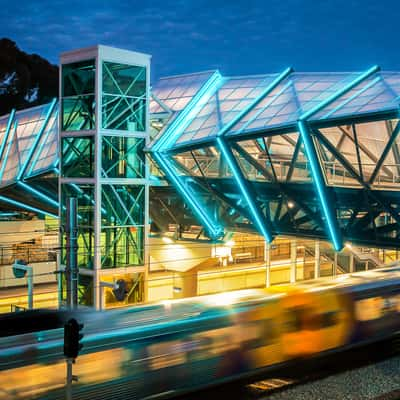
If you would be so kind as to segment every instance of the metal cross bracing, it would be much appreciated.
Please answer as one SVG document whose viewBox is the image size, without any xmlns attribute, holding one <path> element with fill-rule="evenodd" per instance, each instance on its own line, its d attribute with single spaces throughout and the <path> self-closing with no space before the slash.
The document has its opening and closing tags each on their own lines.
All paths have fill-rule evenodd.
<svg viewBox="0 0 400 400">
<path fill-rule="evenodd" d="M 204 225 L 197 209 L 210 210 L 217 205 L 231 206 L 246 222 L 246 227 L 259 232 L 269 241 L 279 234 L 329 239 L 336 250 L 340 250 L 346 241 L 381 247 L 396 247 L 400 232 L 400 205 L 396 195 L 400 187 L 399 117 L 400 73 L 380 72 L 377 66 L 362 73 L 297 73 L 289 70 L 277 75 L 231 78 L 221 77 L 203 99 L 199 98 L 185 118 L 172 114 L 172 125 L 167 122 L 149 150 L 166 160 L 174 160 L 175 169 L 168 172 L 202 188 L 196 192 L 196 202 L 185 202 L 197 211 L 199 223 Z M 218 221 L 225 230 L 229 230 L 232 222 L 220 211 Z M 183 202 L 193 188 L 190 184 L 181 191 Z M 179 173 L 184 167 L 185 174 Z"/>
</svg>

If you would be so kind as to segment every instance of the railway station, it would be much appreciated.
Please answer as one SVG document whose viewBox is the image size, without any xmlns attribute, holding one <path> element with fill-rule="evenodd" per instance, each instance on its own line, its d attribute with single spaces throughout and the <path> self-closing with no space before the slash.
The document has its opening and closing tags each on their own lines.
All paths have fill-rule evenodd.
<svg viewBox="0 0 400 400">
<path fill-rule="evenodd" d="M 79 278 L 78 299 L 80 305 L 100 309 L 305 281 L 316 278 L 374 269 L 399 259 L 400 211 L 400 155 L 399 130 L 400 72 L 387 72 L 374 65 L 365 71 L 319 73 L 301 72 L 291 68 L 263 75 L 225 76 L 222 71 L 212 70 L 152 80 L 150 55 L 100 45 L 60 54 L 60 98 L 39 107 L 11 112 L 0 119 L 0 312 L 28 305 L 28 296 L 20 297 L 28 278 L 16 278 L 14 263 L 19 262 L 33 267 L 33 306 L 55 306 L 66 301 L 65 277 L 67 208 L 70 197 L 77 199 L 77 233 Z M 112 288 L 117 283 L 122 295 Z"/>
<path fill-rule="evenodd" d="M 302 72 L 289 67 L 281 71 L 245 76 L 228 76 L 218 69 L 152 79 L 152 55 L 99 45 L 61 53 L 59 65 L 59 97 L 39 106 L 0 115 L 0 399 L 112 399 L 215 398 L 200 390 L 221 390 L 231 400 L 275 398 L 271 388 L 284 387 L 288 398 L 352 397 L 382 400 L 381 392 L 391 395 L 397 391 L 394 353 L 398 355 L 400 296 L 399 237 L 400 233 L 400 138 L 400 72 L 382 71 L 378 65 L 356 72 Z M 337 375 L 347 367 L 358 380 L 372 381 L 359 389 Z"/>
</svg>

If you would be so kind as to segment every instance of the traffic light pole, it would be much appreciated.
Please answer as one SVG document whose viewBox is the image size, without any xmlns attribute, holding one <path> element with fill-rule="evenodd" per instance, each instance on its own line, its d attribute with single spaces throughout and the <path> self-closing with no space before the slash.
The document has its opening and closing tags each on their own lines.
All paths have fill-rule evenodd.
<svg viewBox="0 0 400 400">
<path fill-rule="evenodd" d="M 72 385 L 73 379 L 72 368 L 74 360 L 72 358 L 68 358 L 66 359 L 67 367 L 67 373 L 66 392 L 66 400 L 72 400 Z"/>
<path fill-rule="evenodd" d="M 77 199 L 72 197 L 67 200 L 66 221 L 66 225 L 65 229 L 66 235 L 66 268 L 65 268 L 67 292 L 67 304 L 70 309 L 76 309 L 78 305 L 78 272 L 79 272 L 77 264 Z"/>
<path fill-rule="evenodd" d="M 64 326 L 64 347 L 63 351 L 66 358 L 67 369 L 66 386 L 66 400 L 72 400 L 72 385 L 73 381 L 78 381 L 78 377 L 72 374 L 72 368 L 76 358 L 78 357 L 79 353 L 83 346 L 84 345 L 80 342 L 83 337 L 83 334 L 79 332 L 83 329 L 83 324 L 78 323 L 77 319 L 70 319 Z"/>
</svg>

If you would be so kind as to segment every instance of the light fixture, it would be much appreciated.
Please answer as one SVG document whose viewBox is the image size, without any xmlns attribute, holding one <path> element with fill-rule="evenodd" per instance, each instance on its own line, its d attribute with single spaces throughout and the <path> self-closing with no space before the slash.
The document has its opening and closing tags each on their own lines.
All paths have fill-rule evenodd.
<svg viewBox="0 0 400 400">
<path fill-rule="evenodd" d="M 172 244 L 174 242 L 170 237 L 164 236 L 163 235 L 162 239 L 165 244 Z"/>
<path fill-rule="evenodd" d="M 230 240 L 226 242 L 225 245 L 229 247 L 233 247 L 235 245 L 235 241 L 234 240 Z"/>
</svg>

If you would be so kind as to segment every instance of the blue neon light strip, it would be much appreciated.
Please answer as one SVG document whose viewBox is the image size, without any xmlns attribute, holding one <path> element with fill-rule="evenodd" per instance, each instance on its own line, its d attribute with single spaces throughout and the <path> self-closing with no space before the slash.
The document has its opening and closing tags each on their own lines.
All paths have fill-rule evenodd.
<svg viewBox="0 0 400 400">
<path fill-rule="evenodd" d="M 301 115 L 300 120 L 306 120 L 311 118 L 315 114 L 322 109 L 333 102 L 341 96 L 353 88 L 366 79 L 380 70 L 380 66 L 374 66 L 368 70 L 336 92 L 316 106 L 310 110 Z"/>
<path fill-rule="evenodd" d="M 166 130 L 158 141 L 152 146 L 152 151 L 164 151 L 169 149 L 176 141 L 181 134 L 186 128 L 204 105 L 207 103 L 210 98 L 223 83 L 225 80 L 217 70 L 203 86 L 193 98 Z"/>
<path fill-rule="evenodd" d="M 4 150 L 8 140 L 10 130 L 11 130 L 12 123 L 14 119 L 15 113 L 15 109 L 12 109 L 8 120 L 6 129 L 3 140 L 1 145 L 0 152 L 0 160 L 3 160 Z"/>
<path fill-rule="evenodd" d="M 27 191 L 38 197 L 48 204 L 53 206 L 57 208 L 59 207 L 59 203 L 56 201 L 45 195 L 39 191 L 31 187 L 25 183 L 21 181 L 19 181 L 18 180 L 17 185 L 19 185 Z"/>
<path fill-rule="evenodd" d="M 382 79 L 379 76 L 373 80 L 363 88 L 358 91 L 336 107 L 330 111 L 320 119 L 326 119 L 330 117 L 333 114 L 338 111 L 353 100 L 359 96 L 377 83 Z"/>
<path fill-rule="evenodd" d="M 47 125 L 57 101 L 55 97 L 50 104 L 47 114 L 39 131 L 36 135 L 34 142 L 31 147 L 29 153 L 27 157 L 24 165 L 20 170 L 17 176 L 17 180 L 19 181 L 24 174 L 31 160 L 44 131 Z"/>
<path fill-rule="evenodd" d="M 13 143 L 14 137 L 16 133 L 18 124 L 18 122 L 16 119 L 14 126 L 13 132 L 11 137 L 8 141 L 8 145 L 7 148 L 2 164 L 0 174 L 0 184 L 3 180 L 3 177 L 6 165 L 7 165 L 8 161 L 9 153 Z"/>
<path fill-rule="evenodd" d="M 160 153 L 154 152 L 154 157 L 159 165 L 163 170 L 167 177 L 171 180 L 187 202 L 193 211 L 197 216 L 213 238 L 216 239 L 223 235 L 223 228 L 213 221 L 192 193 L 185 188 L 183 183 L 180 178 L 175 172 L 173 168 L 169 163 Z"/>
<path fill-rule="evenodd" d="M 248 113 L 263 99 L 277 87 L 289 74 L 293 72 L 293 69 L 290 67 L 286 69 L 266 87 L 258 97 L 257 97 L 246 107 L 234 118 L 223 127 L 217 134 L 217 136 L 222 136 L 227 132 L 241 119 Z"/>
<path fill-rule="evenodd" d="M 51 216 L 51 217 L 58 218 L 58 216 L 54 214 L 28 205 L 12 199 L 10 199 L 4 196 L 0 195 L 0 201 L 2 201 L 9 204 L 34 212 Z"/>
<path fill-rule="evenodd" d="M 233 154 L 230 149 L 225 142 L 222 137 L 217 137 L 217 143 L 222 153 L 230 168 L 239 187 L 241 192 L 245 199 L 250 209 L 250 211 L 254 219 L 253 223 L 255 224 L 258 230 L 264 237 L 269 243 L 272 242 L 273 238 L 271 231 L 267 225 L 267 221 L 263 216 L 261 211 L 255 202 L 254 196 L 251 196 L 250 192 L 244 177 L 239 167 Z"/>
<path fill-rule="evenodd" d="M 329 235 L 334 245 L 335 250 L 338 251 L 343 248 L 343 243 L 337 220 L 333 212 L 334 208 L 333 205 L 330 205 L 328 199 L 328 194 L 326 188 L 324 179 L 312 139 L 307 127 L 305 121 L 298 121 L 298 126 L 304 145 L 307 156 L 310 164 L 314 182 L 323 211 L 329 231 Z"/>
<path fill-rule="evenodd" d="M 334 205 L 330 203 L 328 194 L 322 169 L 319 162 L 317 153 L 310 133 L 306 121 L 321 110 L 355 87 L 363 81 L 380 70 L 379 66 L 374 66 L 365 72 L 307 112 L 301 115 L 297 123 L 305 148 L 305 152 L 310 163 L 313 180 L 326 221 L 330 238 L 336 251 L 343 249 L 343 242 L 341 232 L 335 214 L 335 209 Z"/>
</svg>

